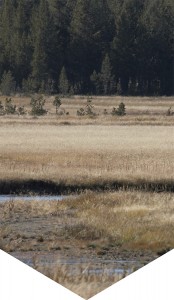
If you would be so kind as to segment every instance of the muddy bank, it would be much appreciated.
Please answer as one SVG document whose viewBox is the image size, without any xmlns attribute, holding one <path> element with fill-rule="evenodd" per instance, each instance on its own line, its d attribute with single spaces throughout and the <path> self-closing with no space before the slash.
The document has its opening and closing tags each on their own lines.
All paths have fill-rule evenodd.
<svg viewBox="0 0 174 300">
<path fill-rule="evenodd" d="M 78 211 L 78 206 L 73 208 L 70 201 L 70 206 L 60 209 L 64 201 L 44 201 L 39 203 L 30 201 L 31 202 L 25 201 L 21 206 L 21 202 L 8 203 L 8 202 L 0 204 L 0 248 L 5 251 L 14 255 L 18 251 L 18 256 L 25 257 L 32 259 L 36 256 L 39 257 L 46 253 L 50 255 L 57 255 L 61 259 L 91 259 L 96 260 L 100 259 L 101 263 L 106 260 L 134 260 L 148 263 L 156 258 L 160 255 L 164 254 L 166 250 L 165 247 L 149 248 L 140 244 L 138 248 L 125 242 L 121 243 L 118 239 L 112 239 L 109 235 L 105 234 L 100 235 L 96 229 L 87 225 L 79 220 Z"/>
<path fill-rule="evenodd" d="M 41 195 L 47 194 L 54 195 L 66 195 L 74 193 L 80 193 L 86 190 L 94 191 L 99 192 L 124 190 L 124 191 L 128 190 L 132 190 L 152 192 L 158 192 L 156 193 L 163 192 L 174 192 L 174 181 L 156 181 L 152 182 L 139 180 L 135 182 L 123 181 L 104 181 L 92 183 L 72 184 L 68 184 L 61 182 L 56 183 L 51 181 L 37 180 L 29 179 L 31 180 L 0 180 L 0 194 L 6 195 L 9 194 L 25 194 L 33 193 Z"/>
<path fill-rule="evenodd" d="M 87 298 L 116 282 L 136 270 L 157 258 L 171 249 L 165 247 L 168 245 L 173 248 L 171 239 L 173 230 L 173 226 L 168 215 L 169 223 L 163 222 L 156 227 L 156 216 L 162 216 L 167 213 L 166 208 L 172 214 L 174 204 L 171 200 L 174 194 L 158 193 L 142 193 L 140 200 L 140 193 L 136 192 L 122 192 L 115 195 L 93 193 L 93 198 L 89 192 L 69 201 L 8 201 L 0 204 L 0 248 L 15 257 L 59 283 L 77 293 L 79 292 L 81 296 Z M 117 235 L 117 230 L 122 230 L 121 236 Z M 155 241 L 158 235 L 162 240 Z M 151 209 L 153 204 L 154 209 L 149 211 L 149 203 Z M 81 286 L 81 291 L 78 290 L 80 282 Z M 151 219 L 149 223 L 149 214 L 151 214 Z M 95 282 L 95 287 L 90 285 Z M 143 241 L 142 236 L 146 237 Z"/>
</svg>

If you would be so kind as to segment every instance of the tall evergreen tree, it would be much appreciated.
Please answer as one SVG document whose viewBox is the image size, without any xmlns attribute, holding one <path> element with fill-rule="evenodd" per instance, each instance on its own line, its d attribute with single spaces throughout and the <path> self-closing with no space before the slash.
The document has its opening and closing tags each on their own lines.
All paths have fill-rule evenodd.
<svg viewBox="0 0 174 300">
<path fill-rule="evenodd" d="M 120 80 L 121 85 L 122 93 L 127 94 L 128 92 L 128 88 L 129 78 L 136 78 L 136 72 L 138 68 L 137 51 L 138 50 L 137 45 L 137 39 L 142 30 L 139 26 L 139 20 L 142 14 L 144 4 L 144 0 L 124 0 L 123 4 L 119 7 L 119 14 L 115 22 L 116 24 L 116 34 L 112 46 L 112 61 L 115 72 L 115 74 Z"/>
<path fill-rule="evenodd" d="M 15 92 L 16 84 L 16 83 L 12 74 L 11 71 L 6 72 L 5 70 L 2 76 L 0 85 L 0 89 L 3 95 L 7 95 L 8 97 L 11 93 Z"/>
<path fill-rule="evenodd" d="M 12 38 L 13 43 L 14 63 L 14 73 L 17 80 L 17 85 L 21 85 L 23 79 L 28 77 L 27 76 L 30 71 L 31 49 L 28 38 L 28 30 L 26 18 L 26 12 L 25 1 L 23 0 L 19 0 L 18 3 L 16 10 L 14 21 L 13 32 L 13 40 Z"/>
<path fill-rule="evenodd" d="M 152 1 L 148 1 L 146 9 L 143 15 L 143 21 L 147 30 L 148 42 L 146 45 L 145 62 L 146 60 L 145 70 L 146 75 L 147 73 L 148 85 L 148 92 L 152 93 L 167 94 L 171 94 L 172 92 L 173 61 L 173 57 L 174 21 L 174 5 L 172 0 L 156 0 Z"/>
<path fill-rule="evenodd" d="M 52 27 L 53 29 L 53 23 L 49 12 L 49 8 L 47 0 L 40 0 L 40 3 L 38 7 L 34 7 L 32 17 L 32 35 L 33 55 L 31 64 L 32 68 L 33 87 L 35 91 L 39 90 L 43 84 L 45 82 L 49 79 L 51 71 L 50 68 L 50 61 L 51 57 L 52 43 L 54 44 L 53 33 Z"/>
<path fill-rule="evenodd" d="M 90 76 L 94 69 L 97 71 L 99 71 L 103 54 L 109 47 L 109 41 L 111 41 L 112 32 L 111 27 L 111 17 L 109 9 L 106 0 L 99 1 L 89 0 L 85 1 L 81 0 L 77 0 L 76 5 L 73 12 L 71 26 L 70 30 L 71 34 L 70 53 L 70 61 L 75 63 L 72 65 L 73 73 L 75 81 L 83 81 L 83 88 L 82 92 L 86 91 L 87 92 L 90 86 L 89 82 Z"/>
<path fill-rule="evenodd" d="M 12 5 L 12 1 L 8 0 L 4 0 L 1 12 L 1 24 L 0 28 L 1 44 L 2 42 L 1 46 L 3 50 L 3 58 L 2 58 L 5 70 L 10 70 L 13 66 L 14 59 L 13 54 L 13 44 L 12 40 L 13 34 L 13 30 L 14 10 L 14 6 Z"/>
<path fill-rule="evenodd" d="M 68 94 L 69 88 L 69 84 L 66 72 L 65 67 L 63 67 L 60 74 L 59 79 L 59 89 L 60 93 L 64 95 Z"/>
<path fill-rule="evenodd" d="M 101 70 L 101 79 L 103 87 L 104 94 L 107 95 L 112 93 L 113 92 L 114 84 L 114 77 L 112 75 L 112 70 L 110 60 L 108 55 L 107 53 L 103 60 Z"/>
<path fill-rule="evenodd" d="M 67 72 L 70 83 L 76 93 L 111 93 L 111 84 L 109 79 L 113 74 L 120 87 L 120 91 L 125 94 L 162 94 L 171 95 L 174 90 L 174 35 L 173 31 L 174 25 L 174 0 L 53 0 L 4 0 L 0 1 L 0 78 L 9 71 L 13 74 L 15 83 L 20 87 L 23 81 L 26 92 L 32 89 L 37 92 L 41 89 L 50 93 L 55 90 L 55 83 L 64 66 Z M 110 60 L 106 56 L 107 52 Z"/>
<path fill-rule="evenodd" d="M 55 76 L 57 77 L 57 73 L 59 74 L 63 66 L 67 64 L 67 51 L 69 44 L 69 30 L 71 19 L 71 12 L 72 14 L 71 8 L 69 5 L 69 1 L 67 0 L 50 0 L 49 3 L 51 15 L 53 19 L 54 23 L 54 43 L 55 41 L 54 47 L 55 51 L 54 52 L 54 59 L 53 68 Z M 73 4 L 75 0 L 70 0 L 71 5 Z"/>
</svg>

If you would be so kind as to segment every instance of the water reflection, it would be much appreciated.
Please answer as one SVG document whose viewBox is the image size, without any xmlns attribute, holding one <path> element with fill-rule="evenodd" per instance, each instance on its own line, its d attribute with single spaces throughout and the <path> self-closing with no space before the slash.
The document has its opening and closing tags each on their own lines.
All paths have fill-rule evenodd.
<svg viewBox="0 0 174 300">
<path fill-rule="evenodd" d="M 98 275 L 105 273 L 107 275 L 121 275 L 125 274 L 128 275 L 142 267 L 146 264 L 146 262 L 131 260 L 113 260 L 90 259 L 83 258 L 77 259 L 70 258 L 66 259 L 59 259 L 55 256 L 51 254 L 39 254 L 36 256 L 31 254 L 22 255 L 14 252 L 13 256 L 19 259 L 23 262 L 32 267 L 34 267 L 37 260 L 37 264 L 41 267 L 48 268 L 52 268 L 64 266 L 68 269 L 70 274 L 77 275 L 81 272 L 89 275 L 93 274 Z"/>
<path fill-rule="evenodd" d="M 58 200 L 56 201 L 62 200 L 68 197 L 69 196 L 53 195 L 55 196 L 50 195 L 34 196 L 36 195 L 32 196 L 24 195 L 25 196 L 11 195 L 0 195 L 0 202 L 3 202 L 15 200 L 35 200 L 40 201 L 38 200 L 43 201 L 41 200 L 45 201 Z"/>
</svg>

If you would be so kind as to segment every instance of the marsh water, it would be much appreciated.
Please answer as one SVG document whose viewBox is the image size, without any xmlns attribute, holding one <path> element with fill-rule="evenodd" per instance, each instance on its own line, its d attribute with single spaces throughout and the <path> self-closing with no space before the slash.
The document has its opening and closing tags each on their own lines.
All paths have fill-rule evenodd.
<svg viewBox="0 0 174 300">
<path fill-rule="evenodd" d="M 44 195 L 40 196 L 32 195 L 31 196 L 27 195 L 0 195 L 0 202 L 3 202 L 15 200 L 30 200 L 47 201 L 55 200 L 59 201 L 64 199 L 68 197 L 69 196 L 53 195 L 55 196 L 51 195 Z"/>
<path fill-rule="evenodd" d="M 145 262 L 143 262 L 132 260 L 121 260 L 93 258 L 89 259 L 84 258 L 78 259 L 69 258 L 67 259 L 62 259 L 54 254 L 48 253 L 35 256 L 29 253 L 27 254 L 16 253 L 18 252 L 12 254 L 15 258 L 19 259 L 23 262 L 32 267 L 36 264 L 46 269 L 49 268 L 58 268 L 62 266 L 67 269 L 70 273 L 74 275 L 79 275 L 81 271 L 81 273 L 90 275 L 93 274 L 97 275 L 104 274 L 109 276 L 114 275 L 121 275 L 121 277 L 128 275 L 137 270 L 145 265 Z"/>
</svg>

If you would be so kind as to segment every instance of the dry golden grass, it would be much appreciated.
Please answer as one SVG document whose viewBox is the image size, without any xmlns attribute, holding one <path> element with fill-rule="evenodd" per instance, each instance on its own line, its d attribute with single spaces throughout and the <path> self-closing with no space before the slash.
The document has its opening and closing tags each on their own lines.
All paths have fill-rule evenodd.
<svg viewBox="0 0 174 300">
<path fill-rule="evenodd" d="M 74 227 L 75 231 L 71 226 L 65 228 L 70 231 L 71 237 L 73 233 L 75 237 L 84 239 L 87 237 L 92 236 L 91 232 L 93 232 L 93 238 L 106 239 L 120 245 L 125 249 L 147 249 L 156 250 L 161 248 L 174 247 L 174 239 L 172 238 L 172 234 L 174 227 L 174 220 L 173 216 L 174 206 L 174 194 L 164 193 L 159 194 L 155 193 L 139 192 L 125 192 L 122 191 L 114 193 L 101 193 L 103 194 L 88 193 L 72 201 L 64 201 L 63 205 L 71 205 L 72 208 L 76 208 L 79 226 Z"/>
<path fill-rule="evenodd" d="M 63 182 L 66 184 L 82 184 L 86 183 L 93 184 L 104 181 L 110 182 L 120 180 L 124 180 L 129 182 L 144 181 L 173 181 L 174 177 L 174 132 L 173 127 L 169 126 L 100 126 L 89 125 L 87 126 L 66 126 L 40 125 L 21 125 L 17 124 L 14 126 L 1 124 L 0 129 L 0 179 L 16 179 L 14 180 L 32 179 L 51 180 L 57 183 Z"/>
</svg>

